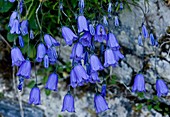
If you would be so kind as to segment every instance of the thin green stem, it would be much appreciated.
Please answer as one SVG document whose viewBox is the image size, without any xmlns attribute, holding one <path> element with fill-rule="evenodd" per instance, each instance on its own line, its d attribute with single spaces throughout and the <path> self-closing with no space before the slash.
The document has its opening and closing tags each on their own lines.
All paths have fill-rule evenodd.
<svg viewBox="0 0 170 117">
<path fill-rule="evenodd" d="M 40 29 L 41 32 L 42 30 L 42 26 L 41 28 L 40 22 L 38 16 L 38 12 L 42 4 L 41 2 L 40 2 L 37 9 L 36 10 L 36 18 L 38 25 Z"/>
<path fill-rule="evenodd" d="M 31 4 L 28 9 L 26 13 L 26 16 L 25 17 L 27 18 L 30 11 L 33 5 L 34 1 L 35 0 L 32 0 Z"/>
<path fill-rule="evenodd" d="M 7 40 L 6 42 L 6 40 L 0 33 L 0 38 L 5 42 L 10 49 L 12 48 L 10 44 L 9 44 Z"/>
</svg>

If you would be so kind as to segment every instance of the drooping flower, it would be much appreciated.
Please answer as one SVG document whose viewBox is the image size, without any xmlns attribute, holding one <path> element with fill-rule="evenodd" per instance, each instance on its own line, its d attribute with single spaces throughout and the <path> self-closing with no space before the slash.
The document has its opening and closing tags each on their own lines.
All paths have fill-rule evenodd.
<svg viewBox="0 0 170 117">
<path fill-rule="evenodd" d="M 103 16 L 103 24 L 106 26 L 108 26 L 108 24 L 106 16 Z"/>
<path fill-rule="evenodd" d="M 29 60 L 25 60 L 21 65 L 17 73 L 17 76 L 27 78 L 27 79 L 30 78 L 31 72 L 31 64 Z"/>
<path fill-rule="evenodd" d="M 144 76 L 142 74 L 138 74 L 135 76 L 134 83 L 132 89 L 133 92 L 137 92 L 135 91 L 141 92 L 145 91 L 145 83 Z"/>
<path fill-rule="evenodd" d="M 46 48 L 43 43 L 40 43 L 37 48 L 37 52 L 36 61 L 38 62 L 42 62 L 43 59 L 46 53 Z"/>
<path fill-rule="evenodd" d="M 62 111 L 61 109 L 62 113 L 64 111 L 72 112 L 75 112 L 74 101 L 74 97 L 69 93 L 67 93 L 64 98 L 63 102 Z"/>
<path fill-rule="evenodd" d="M 20 26 L 19 22 L 16 18 L 13 22 L 12 26 L 10 30 L 11 35 L 12 34 L 17 33 L 15 34 L 20 34 L 20 29 L 19 31 Z"/>
<path fill-rule="evenodd" d="M 20 12 L 21 14 L 23 10 L 23 2 L 24 4 L 23 0 L 20 0 L 19 6 Z"/>
<path fill-rule="evenodd" d="M 153 34 L 151 32 L 150 35 L 150 43 L 153 47 L 155 44 L 155 39 Z"/>
<path fill-rule="evenodd" d="M 115 16 L 115 26 L 119 26 L 119 21 L 118 16 Z"/>
<path fill-rule="evenodd" d="M 28 20 L 23 20 L 21 23 L 21 32 L 23 36 L 24 34 L 24 37 L 27 33 L 28 35 Z"/>
<path fill-rule="evenodd" d="M 53 73 L 49 75 L 48 80 L 46 83 L 46 84 L 45 88 L 50 90 L 57 91 L 58 89 L 58 85 L 57 87 L 58 83 L 58 75 L 55 73 Z"/>
<path fill-rule="evenodd" d="M 19 37 L 18 35 L 19 41 L 19 43 L 20 47 L 24 47 L 24 41 L 21 35 Z"/>
<path fill-rule="evenodd" d="M 116 38 L 113 33 L 109 33 L 107 37 L 107 46 L 108 46 L 113 49 L 116 50 L 120 48 L 120 47 Z"/>
<path fill-rule="evenodd" d="M 105 60 L 104 65 L 105 67 L 112 66 L 116 66 L 117 64 L 117 62 L 114 55 L 112 50 L 111 49 L 107 49 L 104 54 L 104 58 Z"/>
<path fill-rule="evenodd" d="M 48 34 L 45 34 L 44 36 L 44 40 L 48 48 L 50 48 L 52 46 L 59 46 L 60 44 L 58 41 Z"/>
<path fill-rule="evenodd" d="M 89 32 L 85 32 L 81 38 L 80 37 L 79 41 L 83 46 L 87 46 L 90 47 L 91 45 L 91 39 L 92 37 Z"/>
<path fill-rule="evenodd" d="M 141 34 L 139 34 L 138 37 L 138 44 L 139 46 L 143 46 L 143 43 Z"/>
<path fill-rule="evenodd" d="M 155 40 L 155 46 L 157 47 L 159 45 L 157 40 Z"/>
<path fill-rule="evenodd" d="M 23 77 L 19 77 L 19 79 L 18 90 L 22 91 L 24 80 L 24 78 Z"/>
<path fill-rule="evenodd" d="M 108 9 L 108 13 L 111 13 L 112 9 L 112 4 L 113 3 L 109 2 Z"/>
<path fill-rule="evenodd" d="M 106 88 L 107 90 L 106 84 L 102 84 L 101 94 L 104 98 L 106 95 Z"/>
<path fill-rule="evenodd" d="M 63 2 L 60 2 L 59 5 L 60 10 L 62 11 L 63 9 Z"/>
<path fill-rule="evenodd" d="M 11 51 L 11 52 L 12 66 L 16 65 L 14 66 L 20 66 L 21 65 L 24 60 L 25 62 L 25 60 L 19 48 L 17 47 L 13 47 Z"/>
<path fill-rule="evenodd" d="M 120 10 L 123 10 L 123 3 L 121 1 L 120 6 Z"/>
<path fill-rule="evenodd" d="M 44 60 L 44 67 L 47 68 L 49 67 L 49 59 L 48 55 L 45 55 Z"/>
<path fill-rule="evenodd" d="M 29 104 L 33 104 L 37 105 L 41 104 L 41 100 L 40 89 L 37 87 L 33 87 L 31 90 L 29 98 Z"/>
<path fill-rule="evenodd" d="M 148 32 L 146 27 L 143 23 L 142 25 L 142 33 L 144 37 L 144 38 L 148 38 Z"/>
<path fill-rule="evenodd" d="M 98 73 L 95 71 L 91 71 L 90 76 L 88 80 L 91 84 L 92 83 L 100 82 L 100 80 L 98 76 Z"/>
<path fill-rule="evenodd" d="M 86 18 L 82 15 L 78 16 L 78 33 L 85 31 L 88 31 L 88 27 Z"/>
<path fill-rule="evenodd" d="M 57 58 L 58 56 L 56 50 L 57 49 L 53 46 L 47 50 L 47 55 L 48 53 L 49 60 L 51 64 L 55 64 L 57 62 Z"/>
<path fill-rule="evenodd" d="M 75 59 L 79 61 L 79 60 L 83 59 L 83 45 L 79 43 L 77 43 L 73 46 L 71 56 L 70 54 L 70 59 Z"/>
<path fill-rule="evenodd" d="M 168 93 L 168 89 L 165 83 L 162 79 L 157 79 L 156 84 L 157 96 L 160 97 L 163 95 L 166 96 Z"/>
<path fill-rule="evenodd" d="M 113 50 L 113 53 L 116 61 L 118 62 L 119 60 L 124 58 L 124 55 L 118 50 Z"/>
<path fill-rule="evenodd" d="M 118 7 L 119 2 L 117 1 L 116 0 L 115 7 Z"/>
<path fill-rule="evenodd" d="M 95 30 L 92 24 L 89 24 L 89 30 L 90 34 L 94 36 L 95 34 Z"/>
<path fill-rule="evenodd" d="M 90 60 L 91 70 L 94 71 L 103 70 L 104 69 L 99 59 L 96 55 L 92 55 L 90 58 Z"/>
<path fill-rule="evenodd" d="M 108 106 L 107 102 L 106 101 L 103 96 L 100 95 L 102 94 L 95 94 L 94 101 L 94 106 L 96 110 L 97 113 L 103 112 L 109 109 Z"/>
<path fill-rule="evenodd" d="M 73 33 L 71 29 L 65 26 L 63 26 L 62 29 L 62 35 L 67 45 L 70 45 L 74 42 L 73 41 L 77 40 L 78 37 Z"/>
<path fill-rule="evenodd" d="M 84 0 L 80 0 L 79 3 L 79 7 L 83 9 L 84 9 Z"/>
<path fill-rule="evenodd" d="M 88 80 L 89 77 L 86 72 L 84 68 L 80 65 L 76 65 L 71 71 L 70 76 L 70 82 L 72 87 L 75 88 L 77 86 L 82 86 L 80 85 L 84 84 L 84 80 Z"/>
<path fill-rule="evenodd" d="M 13 2 L 12 3 L 16 1 L 14 0 L 9 0 L 9 2 Z"/>
<path fill-rule="evenodd" d="M 94 37 L 95 41 L 101 42 L 107 38 L 107 35 L 103 25 L 99 24 L 98 26 L 97 24 L 95 35 L 95 39 Z"/>
<path fill-rule="evenodd" d="M 30 30 L 30 36 L 29 34 L 30 39 L 34 39 L 34 34 L 33 30 Z"/>
<path fill-rule="evenodd" d="M 83 14 L 84 6 L 84 0 L 79 0 L 79 14 Z"/>
<path fill-rule="evenodd" d="M 13 24 L 15 19 L 16 19 L 18 14 L 15 10 L 11 15 L 10 18 L 9 25 L 7 26 L 12 27 Z M 11 0 L 11 1 L 12 1 L 13 0 Z M 14 1 L 15 1 L 16 0 L 14 0 Z"/>
</svg>

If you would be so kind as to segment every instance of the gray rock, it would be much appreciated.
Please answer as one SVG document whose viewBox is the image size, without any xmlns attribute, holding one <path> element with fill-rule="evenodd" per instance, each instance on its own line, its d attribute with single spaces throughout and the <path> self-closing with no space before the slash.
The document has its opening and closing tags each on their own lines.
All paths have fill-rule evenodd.
<svg viewBox="0 0 170 117">
<path fill-rule="evenodd" d="M 158 73 L 166 82 L 170 82 L 170 72 L 169 71 L 170 67 L 170 63 L 164 60 L 162 60 L 158 58 L 156 60 L 156 68 Z M 150 60 L 151 64 L 153 67 L 154 69 L 155 65 L 155 58 L 151 58 Z"/>
<path fill-rule="evenodd" d="M 154 71 L 150 69 L 149 68 L 146 72 L 146 74 L 144 74 L 145 80 L 147 83 L 154 84 L 156 83 L 156 78 L 157 78 L 155 74 L 155 71 Z"/>
<path fill-rule="evenodd" d="M 133 55 L 127 54 L 125 58 L 126 58 L 127 63 L 133 68 L 135 72 L 139 72 L 143 66 L 142 60 Z"/>
<path fill-rule="evenodd" d="M 125 62 L 121 61 L 121 64 L 118 66 L 114 68 L 113 69 L 113 74 L 115 74 L 118 78 L 119 81 L 125 83 L 123 84 L 129 85 L 131 81 L 132 76 L 132 72 L 133 72 L 132 68 L 128 66 Z"/>
<path fill-rule="evenodd" d="M 19 105 L 17 101 L 13 101 L 10 99 L 2 99 L 4 100 L 0 100 L 0 113 L 5 117 L 18 117 L 22 116 L 20 114 L 20 109 Z M 23 104 L 24 116 L 25 117 L 44 117 L 44 113 L 43 110 L 39 109 L 35 107 L 33 107 L 27 104 Z"/>
</svg>

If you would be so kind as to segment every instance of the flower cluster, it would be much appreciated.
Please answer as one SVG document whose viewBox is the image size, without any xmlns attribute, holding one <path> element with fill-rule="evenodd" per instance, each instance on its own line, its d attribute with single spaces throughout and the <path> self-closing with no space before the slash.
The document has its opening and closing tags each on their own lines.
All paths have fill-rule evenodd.
<svg viewBox="0 0 170 117">
<path fill-rule="evenodd" d="M 26 19 L 23 20 L 21 17 L 22 14 L 24 1 L 23 0 L 19 0 L 18 3 L 19 10 L 17 11 L 15 11 L 11 14 L 9 23 L 10 33 L 13 34 L 18 35 L 18 37 L 19 47 L 17 47 L 16 40 L 14 40 L 14 45 L 11 51 L 12 66 L 16 66 L 20 68 L 19 69 L 16 75 L 19 77 L 19 81 L 18 88 L 21 92 L 24 83 L 24 79 L 28 79 L 31 78 L 31 61 L 28 56 L 29 56 L 29 46 L 28 49 L 28 53 L 26 59 L 25 58 L 22 53 L 20 49 L 24 47 L 24 41 L 23 37 L 29 35 L 30 40 L 31 39 L 34 39 L 34 33 L 32 29 L 29 29 L 29 21 Z M 44 67 L 47 68 L 48 68 L 50 64 L 56 64 L 57 62 L 58 54 L 57 56 L 56 46 L 60 46 L 60 43 L 54 38 L 50 35 L 48 34 L 44 34 L 44 39 L 41 38 L 41 40 L 37 47 L 37 53 L 35 61 L 37 62 L 41 62 L 44 61 Z M 36 83 L 34 87 L 32 89 L 30 93 L 29 102 L 30 104 L 34 104 L 36 105 L 41 104 L 40 95 L 40 90 L 38 87 L 37 80 L 36 78 Z M 50 90 L 57 91 L 58 77 L 59 76 L 55 73 L 52 73 L 49 77 L 47 82 L 45 88 Z M 15 0 L 10 0 L 10 2 L 15 2 Z"/>
<path fill-rule="evenodd" d="M 150 40 L 150 45 L 152 46 L 156 46 L 157 48 L 158 44 L 156 37 L 155 39 L 155 35 L 154 35 L 152 30 L 151 29 L 150 34 L 148 34 L 148 31 L 144 23 L 142 23 L 142 27 L 141 25 L 142 30 L 140 34 L 138 36 L 138 45 L 140 46 L 144 46 L 142 38 L 143 37 L 145 39 L 147 39 L 149 36 Z M 142 35 L 143 35 L 144 36 L 142 36 Z"/>
<path fill-rule="evenodd" d="M 66 44 L 71 45 L 75 42 L 73 46 L 71 56 L 70 54 L 70 59 L 72 59 L 73 63 L 73 68 L 70 75 L 70 82 L 72 87 L 81 86 L 81 85 L 90 81 L 100 81 L 98 77 L 97 71 L 103 70 L 105 66 L 106 68 L 111 66 L 115 67 L 118 63 L 118 61 L 124 57 L 119 50 L 121 48 L 120 47 L 116 38 L 113 33 L 109 32 L 111 33 L 106 34 L 105 27 L 101 24 L 96 25 L 96 30 L 94 30 L 94 28 L 92 24 L 88 24 L 85 17 L 81 14 L 78 18 L 78 30 L 79 36 L 78 36 L 69 28 L 65 26 L 62 27 L 62 34 Z M 95 43 L 98 42 L 102 44 L 105 40 L 107 48 L 101 53 L 104 54 L 104 63 L 102 66 L 102 62 L 94 52 L 95 50 Z M 84 60 L 84 66 L 86 66 L 86 71 L 85 69 L 82 65 L 81 60 Z M 95 31 L 94 35 L 90 33 Z M 86 72 L 89 71 L 88 73 Z"/>
<path fill-rule="evenodd" d="M 138 44 L 139 46 L 143 46 L 144 48 L 145 44 L 144 46 L 145 41 L 143 44 L 142 36 L 143 34 L 144 40 L 148 38 L 149 37 L 150 37 L 150 45 L 153 46 L 157 47 L 158 45 L 158 43 L 156 39 L 155 38 L 155 37 L 152 32 L 153 32 L 151 29 L 150 33 L 150 36 L 149 36 L 148 31 L 145 25 L 144 24 L 143 22 L 142 25 L 142 30 L 138 37 Z M 144 92 L 146 91 L 145 88 L 145 80 L 143 74 L 139 73 L 135 76 L 134 83 L 132 88 L 132 92 L 136 92 L 136 91 L 140 92 Z M 166 85 L 162 79 L 158 79 L 160 78 L 158 77 L 156 82 L 156 86 L 157 96 L 160 97 L 163 95 L 164 95 L 164 96 L 168 94 L 168 89 Z M 146 53 L 143 53 L 143 57 L 144 55 Z M 155 67 L 156 65 L 156 60 L 155 62 Z M 156 72 L 156 67 L 155 70 Z"/>
<path fill-rule="evenodd" d="M 29 34 L 29 24 L 27 19 L 22 19 L 20 18 L 22 14 L 23 8 L 23 0 L 19 0 L 21 1 L 18 1 L 18 11 L 13 11 L 10 17 L 9 24 L 8 26 L 10 30 L 10 33 L 18 36 L 19 47 L 16 43 L 17 41 L 15 38 L 14 43 L 14 44 L 11 50 L 11 54 L 12 64 L 13 68 L 15 66 L 19 67 L 19 69 L 16 75 L 19 77 L 19 82 L 18 89 L 21 90 L 22 90 L 23 83 L 25 78 L 28 79 L 31 77 L 31 63 L 28 57 L 27 56 L 26 60 L 22 53 L 20 49 L 24 47 L 24 40 L 23 38 L 24 36 Z M 32 36 L 33 39 L 34 37 L 33 33 L 32 31 L 32 35 L 30 31 L 30 33 Z M 10 2 L 15 2 L 15 0 L 10 0 Z"/>
<path fill-rule="evenodd" d="M 94 84 L 96 89 L 96 93 L 94 96 L 94 107 L 97 113 L 103 112 L 109 109 L 108 105 L 105 99 L 107 90 L 106 78 L 101 79 L 99 76 L 101 72 L 109 67 L 115 67 L 119 65 L 119 61 L 125 57 L 120 50 L 121 48 L 115 35 L 111 32 L 109 28 L 109 24 L 106 16 L 103 16 L 103 23 L 92 24 L 84 15 L 84 9 L 85 7 L 84 0 L 79 0 L 79 15 L 77 18 L 77 32 L 73 32 L 68 26 L 62 26 L 61 31 L 65 42 L 67 46 L 72 46 L 72 51 L 70 55 L 70 59 L 72 60 L 72 68 L 70 72 L 70 78 L 69 91 L 64 97 L 63 101 L 63 105 L 61 111 L 75 112 L 74 102 L 74 98 L 70 91 L 70 87 L 74 88 L 85 85 L 89 83 Z M 14 40 L 14 45 L 11 51 L 12 66 L 20 67 L 19 68 L 16 75 L 19 77 L 19 81 L 18 88 L 21 91 L 24 84 L 24 79 L 31 79 L 31 61 L 29 57 L 29 46 L 27 51 L 28 51 L 26 58 L 22 53 L 20 49 L 25 47 L 24 41 L 24 36 L 28 36 L 30 39 L 34 39 L 34 31 L 30 28 L 29 24 L 29 20 L 25 17 L 21 18 L 22 13 L 24 9 L 24 0 L 18 0 L 18 6 L 17 11 L 12 12 L 8 26 L 11 34 L 14 34 L 18 36 L 18 40 Z M 50 65 L 57 65 L 58 54 L 55 48 L 61 44 L 51 35 L 47 33 L 43 33 L 40 26 L 40 39 L 36 42 L 40 42 L 37 46 L 36 57 L 34 62 L 43 63 L 44 68 L 48 69 Z M 151 30 L 149 34 L 144 22 L 142 23 L 141 32 L 138 37 L 138 46 L 144 46 L 143 38 L 146 39 L 150 36 L 150 45 L 157 47 L 158 43 L 154 34 Z M 143 73 L 138 73 L 134 79 L 134 83 L 132 88 L 132 92 L 145 92 L 145 81 Z M 49 75 L 47 81 L 45 85 L 45 89 L 53 91 L 58 91 L 58 85 L 59 77 L 55 71 Z M 33 104 L 37 105 L 41 104 L 41 95 L 36 78 L 36 83 L 30 92 L 29 100 L 29 104 Z M 156 84 L 157 96 L 160 97 L 168 94 L 168 89 L 164 81 L 158 78 Z M 120 26 L 120 21 L 117 13 L 115 13 L 114 22 L 115 27 Z M 112 8 L 113 6 L 111 1 L 108 6 L 108 18 L 111 18 Z M 123 8 L 123 3 L 117 1 L 115 5 L 116 9 L 118 6 L 121 11 Z M 98 90 L 96 83 L 101 83 L 101 91 Z M 60 10 L 64 10 L 62 5 L 60 2 Z M 9 0 L 11 3 L 15 2 L 15 0 Z M 36 77 L 36 72 L 34 76 Z M 15 42 L 19 42 L 18 44 Z"/>
<path fill-rule="evenodd" d="M 101 71 L 110 66 L 112 67 L 116 67 L 118 65 L 118 61 L 125 57 L 121 54 L 120 50 L 120 46 L 114 34 L 109 31 L 109 33 L 106 33 L 105 25 L 108 25 L 106 17 L 104 17 L 104 26 L 102 23 L 96 24 L 96 29 L 93 24 L 89 23 L 86 18 L 83 14 L 84 3 L 80 3 L 82 2 L 81 0 L 79 4 L 80 6 L 81 12 L 77 19 L 77 25 L 78 29 L 77 33 L 72 31 L 69 27 L 65 26 L 62 27 L 62 35 L 64 39 L 66 44 L 70 46 L 73 45 L 72 51 L 70 57 L 71 60 L 72 58 L 72 67 L 73 67 L 70 73 L 70 85 L 74 88 L 78 86 L 81 86 L 88 83 L 100 83 L 101 81 L 98 75 L 98 71 Z M 106 84 L 103 84 L 101 94 L 96 94 L 94 98 L 94 102 L 96 111 L 98 113 L 104 111 L 108 109 L 108 106 L 104 98 L 106 95 Z M 64 103 L 67 103 L 67 100 L 73 100 L 71 95 L 67 94 L 64 99 Z M 101 47 L 100 48 L 100 54 L 96 54 L 97 48 L 96 43 L 100 43 Z M 69 109 L 64 109 L 67 107 L 62 107 L 65 108 L 61 110 L 66 110 L 70 112 L 75 112 L 71 110 L 73 109 L 73 104 L 71 104 Z M 117 27 L 118 26 L 119 22 L 116 22 Z M 111 8 L 107 10 L 110 12 Z M 103 44 L 105 43 L 106 45 Z"/>
<path fill-rule="evenodd" d="M 145 92 L 146 91 L 145 88 L 145 83 L 144 76 L 142 74 L 138 74 L 135 76 L 134 83 L 132 89 L 133 92 L 137 92 L 135 91 L 141 92 Z M 163 95 L 166 96 L 168 93 L 169 92 L 167 87 L 164 81 L 163 80 L 158 78 L 156 82 L 156 86 L 157 96 L 160 97 Z"/>
</svg>

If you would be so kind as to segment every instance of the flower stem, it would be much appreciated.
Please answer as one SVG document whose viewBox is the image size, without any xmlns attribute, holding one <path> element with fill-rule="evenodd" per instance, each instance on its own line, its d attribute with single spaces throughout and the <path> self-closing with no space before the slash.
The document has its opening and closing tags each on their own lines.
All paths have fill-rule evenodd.
<svg viewBox="0 0 170 117">
<path fill-rule="evenodd" d="M 38 16 L 38 12 L 42 4 L 40 1 L 38 8 L 36 10 L 36 18 L 38 25 L 40 29 L 41 32 L 42 28 L 40 24 L 40 22 Z"/>
<path fill-rule="evenodd" d="M 0 33 L 0 38 L 5 42 L 10 49 L 12 48 L 10 44 L 9 44 L 7 40 L 6 42 L 6 40 Z"/>
</svg>

